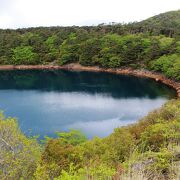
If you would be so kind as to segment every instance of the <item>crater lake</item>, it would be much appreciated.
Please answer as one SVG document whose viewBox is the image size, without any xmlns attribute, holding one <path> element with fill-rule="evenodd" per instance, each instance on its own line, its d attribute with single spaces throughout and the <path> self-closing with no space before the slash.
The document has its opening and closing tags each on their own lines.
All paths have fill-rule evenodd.
<svg viewBox="0 0 180 180">
<path fill-rule="evenodd" d="M 0 108 L 6 116 L 16 117 L 19 123 L 21 130 L 27 135 L 39 135 L 41 139 L 46 135 L 51 137 L 55 137 L 55 132 L 60 131 L 67 131 L 70 129 L 77 129 L 82 131 L 89 139 L 95 136 L 104 137 L 113 132 L 114 128 L 130 124 L 135 122 L 153 110 L 161 106 L 168 100 L 176 96 L 175 90 L 165 85 L 150 79 L 99 72 L 88 72 L 57 70 L 7 70 L 5 71 L 0 71 Z"/>
</svg>

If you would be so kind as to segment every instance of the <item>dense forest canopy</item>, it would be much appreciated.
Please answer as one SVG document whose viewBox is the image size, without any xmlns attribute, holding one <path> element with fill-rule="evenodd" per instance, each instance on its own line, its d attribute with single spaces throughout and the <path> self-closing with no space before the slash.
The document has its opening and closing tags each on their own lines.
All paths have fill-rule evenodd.
<svg viewBox="0 0 180 180">
<path fill-rule="evenodd" d="M 178 71 L 180 71 L 180 10 L 161 14 L 140 22 L 136 22 L 127 24 L 110 24 L 112 25 L 101 24 L 97 26 L 88 26 L 80 27 L 76 26 L 68 27 L 42 27 L 22 29 L 12 30 L 9 29 L 5 30 L 0 30 L 0 64 L 12 64 L 17 65 L 24 64 L 28 65 L 30 64 L 34 65 L 39 64 L 57 64 L 61 65 L 69 63 L 76 62 L 86 66 L 87 65 L 91 66 L 96 65 L 107 68 L 129 67 L 138 68 L 144 68 L 162 72 L 169 77 L 179 80 L 180 78 Z"/>
</svg>

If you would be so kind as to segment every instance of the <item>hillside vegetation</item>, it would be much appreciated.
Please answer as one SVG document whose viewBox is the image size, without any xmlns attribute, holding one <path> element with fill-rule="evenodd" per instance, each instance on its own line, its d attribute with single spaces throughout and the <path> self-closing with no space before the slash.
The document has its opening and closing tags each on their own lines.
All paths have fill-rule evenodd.
<svg viewBox="0 0 180 180">
<path fill-rule="evenodd" d="M 111 135 L 103 139 L 96 137 L 91 140 L 87 140 L 85 136 L 80 132 L 72 129 L 70 132 L 61 132 L 57 133 L 58 137 L 54 139 L 46 137 L 42 144 L 38 144 L 35 137 L 33 138 L 29 138 L 25 137 L 18 127 L 18 124 L 16 120 L 12 118 L 5 118 L 1 114 L 0 121 L 0 179 L 28 179 L 47 180 L 51 179 L 62 180 L 91 180 L 132 179 L 173 179 L 178 180 L 180 177 L 179 166 L 180 168 L 180 99 L 176 100 L 171 100 L 160 109 L 152 112 L 137 123 L 126 127 L 116 128 Z"/>
<path fill-rule="evenodd" d="M 105 138 L 96 137 L 89 141 L 81 132 L 72 129 L 68 132 L 57 132 L 57 138 L 46 137 L 42 142 L 38 142 L 37 137 L 26 137 L 19 128 L 17 120 L 13 118 L 5 118 L 1 112 L 0 117 L 0 179 L 7 180 L 15 179 L 58 180 L 170 180 L 180 180 L 180 98 L 169 101 L 161 108 L 152 112 L 135 124 L 120 128 L 116 128 L 112 134 Z M 159 72 L 175 80 L 180 80 L 180 11 L 172 11 L 148 19 L 144 21 L 127 24 L 102 25 L 89 27 L 45 27 L 11 30 L 0 30 L 0 65 L 6 65 L 8 64 L 19 65 L 55 64 L 62 65 L 74 62 L 79 63 L 85 66 L 98 66 L 106 68 L 115 68 L 124 67 L 141 68 Z"/>
<path fill-rule="evenodd" d="M 174 11 L 161 14 L 140 22 L 125 24 L 120 24 L 108 25 L 102 24 L 97 26 L 83 27 L 44 27 L 23 29 L 11 30 L 0 30 L 0 64 L 2 65 L 6 64 L 19 65 L 23 64 L 27 65 L 46 64 L 53 64 L 62 65 L 74 62 L 79 63 L 85 66 L 92 66 L 97 65 L 106 68 L 117 68 L 121 67 L 144 68 L 164 73 L 168 77 L 180 80 L 180 76 L 178 72 L 180 71 L 180 10 L 178 11 Z"/>
</svg>

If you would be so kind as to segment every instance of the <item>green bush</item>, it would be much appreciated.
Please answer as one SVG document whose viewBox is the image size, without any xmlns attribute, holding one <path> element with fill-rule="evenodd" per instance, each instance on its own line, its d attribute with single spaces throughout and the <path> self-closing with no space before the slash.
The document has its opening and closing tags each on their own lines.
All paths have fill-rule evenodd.
<svg viewBox="0 0 180 180">
<path fill-rule="evenodd" d="M 173 55 L 166 55 L 162 56 L 158 59 L 154 60 L 151 64 L 151 69 L 153 70 L 162 72 L 167 76 L 171 78 L 175 78 L 176 80 L 180 80 L 180 55 L 176 54 L 171 54 Z"/>
<path fill-rule="evenodd" d="M 38 58 L 37 54 L 33 52 L 33 48 L 30 46 L 19 46 L 21 47 L 17 47 L 13 49 L 12 48 L 13 56 L 12 54 L 12 59 L 11 63 L 17 65 L 23 64 L 27 65 L 32 64 L 37 64 L 38 62 Z"/>
<path fill-rule="evenodd" d="M 18 126 L 17 120 L 13 118 L 5 118 L 1 112 L 0 117 L 0 179 L 28 179 L 32 178 L 34 173 L 36 170 L 39 159 L 40 161 L 40 156 L 41 152 L 40 145 L 37 143 L 36 138 L 27 138 L 21 131 Z"/>
<path fill-rule="evenodd" d="M 130 177 L 127 173 L 128 171 L 134 175 L 135 170 L 139 174 L 143 173 L 143 177 L 163 177 L 171 177 L 173 173 L 177 174 L 176 170 L 171 170 L 172 164 L 175 161 L 179 162 L 178 156 L 180 140 L 180 99 L 171 100 L 160 109 L 153 112 L 135 124 L 126 127 L 116 128 L 114 132 L 109 136 L 103 139 L 96 137 L 91 140 L 87 140 L 83 134 L 76 130 L 70 130 L 70 132 L 57 132 L 58 138 L 46 138 L 43 152 L 41 153 L 41 149 L 35 138 L 26 138 L 19 129 L 16 120 L 11 118 L 5 119 L 1 113 L 0 120 L 0 156 L 3 162 L 0 167 L 0 178 L 18 179 L 22 178 L 27 179 L 43 179 L 47 180 L 56 178 L 59 179 L 85 179 L 88 177 L 96 179 L 113 179 L 113 177 L 121 177 L 123 172 Z"/>
</svg>

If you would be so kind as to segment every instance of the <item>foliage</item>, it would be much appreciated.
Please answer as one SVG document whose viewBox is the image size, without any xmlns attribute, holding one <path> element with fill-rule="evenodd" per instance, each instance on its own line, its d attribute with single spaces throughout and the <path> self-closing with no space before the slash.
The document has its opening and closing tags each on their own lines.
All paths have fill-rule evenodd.
<svg viewBox="0 0 180 180">
<path fill-rule="evenodd" d="M 155 178 L 170 177 L 178 176 L 177 172 L 174 167 L 176 161 L 179 162 L 179 156 L 180 150 L 179 146 L 180 142 L 180 100 L 171 100 L 160 109 L 151 113 L 146 117 L 135 124 L 115 129 L 114 133 L 107 137 L 102 139 L 97 137 L 91 140 L 87 140 L 83 134 L 76 130 L 71 130 L 68 132 L 57 132 L 58 138 L 46 138 L 43 153 L 40 152 L 40 147 L 34 138 L 26 138 L 19 129 L 16 119 L 9 118 L 5 119 L 1 113 L 0 122 L 0 159 L 1 157 L 0 175 L 1 179 L 18 179 L 22 178 L 27 179 L 43 179 L 47 180 L 56 178 L 64 180 L 69 179 L 108 179 L 119 178 L 124 179 L 132 177 Z"/>
<path fill-rule="evenodd" d="M 76 145 L 83 143 L 87 140 L 86 136 L 80 131 L 71 129 L 70 130 L 69 132 L 59 132 L 55 133 L 58 135 L 60 141 L 61 141 L 65 144 L 70 144 L 75 146 Z"/>
<path fill-rule="evenodd" d="M 81 49 L 80 52 L 80 61 L 79 59 L 80 64 L 88 66 L 86 65 L 94 65 L 96 61 L 95 57 L 99 54 L 100 48 L 100 43 L 98 39 L 96 38 L 92 38 L 94 39 L 90 39 L 81 44 L 80 49 Z"/>
<path fill-rule="evenodd" d="M 28 179 L 33 176 L 34 172 L 36 169 L 38 161 L 40 158 L 40 147 L 37 142 L 35 138 L 27 138 L 20 130 L 17 123 L 16 119 L 10 118 L 5 118 L 1 112 L 0 117 L 0 179 Z"/>
<path fill-rule="evenodd" d="M 165 173 L 169 168 L 171 164 L 171 162 L 173 158 L 173 154 L 165 148 L 162 149 L 158 152 L 149 152 L 145 155 L 148 156 L 145 158 L 151 158 L 152 160 L 152 164 L 148 167 L 146 167 L 152 170 L 152 171 L 156 171 L 157 174 L 157 172 L 160 173 Z"/>
<path fill-rule="evenodd" d="M 171 164 L 173 160 L 174 155 L 178 153 L 173 152 L 173 148 L 169 149 L 169 145 L 178 147 L 180 142 L 180 136 L 179 132 L 180 126 L 180 100 L 172 100 L 159 110 L 151 113 L 136 124 L 125 127 L 115 129 L 114 133 L 103 139 L 96 137 L 93 139 L 82 143 L 76 142 L 76 137 L 73 141 L 74 136 L 72 132 L 68 133 L 59 133 L 61 134 L 60 138 L 54 139 L 49 141 L 43 154 L 42 163 L 43 164 L 55 163 L 59 169 L 59 175 L 56 170 L 51 169 L 51 174 L 60 179 L 79 179 L 88 179 L 87 176 L 102 179 L 109 176 L 121 176 L 123 172 L 126 173 L 130 169 L 134 173 L 136 167 L 140 166 L 144 177 L 152 177 L 162 175 L 165 173 L 170 173 Z M 73 164 L 74 170 L 72 171 L 69 169 L 71 164 Z M 109 175 L 108 176 L 108 172 L 113 174 Z"/>
<path fill-rule="evenodd" d="M 171 54 L 173 55 L 166 55 L 162 56 L 156 60 L 153 61 L 151 65 L 151 69 L 158 71 L 159 71 L 163 72 L 166 76 L 177 79 L 178 80 L 180 80 L 180 55 L 176 54 Z"/>
<path fill-rule="evenodd" d="M 78 44 L 76 43 L 77 39 L 77 38 L 73 32 L 72 34 L 70 34 L 68 38 L 65 40 L 63 42 L 60 47 L 60 63 L 61 65 L 76 61 L 77 61 L 79 57 L 78 56 L 78 52 L 77 54 L 78 48 Z"/>
<path fill-rule="evenodd" d="M 175 171 L 177 170 L 171 168 L 173 163 L 175 162 L 174 159 L 174 157 L 172 149 L 163 148 L 158 152 L 149 151 L 145 153 L 139 153 L 133 152 L 131 156 L 127 162 L 123 164 L 126 166 L 126 169 L 124 173 L 120 175 L 120 179 L 122 179 L 124 180 L 133 178 L 138 179 L 179 179 L 173 177 L 178 177 L 178 171 Z"/>
<path fill-rule="evenodd" d="M 72 27 L 44 27 L 23 29 L 11 30 L 0 30 L 0 64 L 47 64 L 53 64 L 62 65 L 70 63 L 79 63 L 85 66 L 91 66 L 95 65 L 107 68 L 132 67 L 133 68 L 153 68 L 153 70 L 162 72 L 164 74 L 169 77 L 179 80 L 179 64 L 180 42 L 179 44 L 180 36 L 180 26 L 179 28 L 180 10 L 161 14 L 148 19 L 144 21 L 126 24 L 117 24 L 109 25 L 101 24 L 97 26 L 81 27 L 74 26 Z"/>
<path fill-rule="evenodd" d="M 57 180 L 76 180 L 93 179 L 102 180 L 107 179 L 111 179 L 112 177 L 115 173 L 115 169 L 109 167 L 102 164 L 101 164 L 98 166 L 94 166 L 86 168 L 82 168 L 78 170 L 72 165 L 74 164 L 70 164 L 70 167 L 68 172 L 67 172 L 63 170 L 60 176 L 54 179 Z"/>
<path fill-rule="evenodd" d="M 48 50 L 47 57 L 48 55 L 47 59 L 51 62 L 58 59 L 59 57 L 59 49 L 56 43 L 55 43 L 57 38 L 58 37 L 54 35 L 49 37 L 48 38 L 45 42 L 45 43 L 48 48 Z"/>
<path fill-rule="evenodd" d="M 17 47 L 13 49 L 12 48 L 13 53 L 12 58 L 12 64 L 18 65 L 21 64 L 36 64 L 37 60 L 37 54 L 33 52 L 33 48 L 29 46 L 20 46 L 22 47 Z"/>
<path fill-rule="evenodd" d="M 179 11 L 174 11 L 163 13 L 160 14 L 153 17 L 147 19 L 138 23 L 134 23 L 132 26 L 132 31 L 136 31 L 137 33 L 136 29 L 139 29 L 140 32 L 146 32 L 149 34 L 157 35 L 162 34 L 171 37 L 179 37 L 180 19 L 180 11 L 178 10 Z"/>
<path fill-rule="evenodd" d="M 147 128 L 145 132 L 143 133 L 142 134 L 140 139 L 144 150 L 148 150 L 159 151 L 161 147 L 166 147 L 170 141 L 177 141 L 177 138 L 180 137 L 180 133 L 176 131 L 180 126 L 180 122 L 176 121 L 172 121 L 167 123 L 162 123 L 162 122 L 151 125 L 148 127 Z"/>
<path fill-rule="evenodd" d="M 151 113 L 135 124 L 115 129 L 111 135 L 103 139 L 96 137 L 91 140 L 87 140 L 85 136 L 80 132 L 76 130 L 71 130 L 68 132 L 57 132 L 58 138 L 46 138 L 43 145 L 39 145 L 35 138 L 26 137 L 19 129 L 17 121 L 12 118 L 6 118 L 0 113 L 0 179 L 60 179 L 64 180 L 87 179 L 136 179 L 173 178 L 179 174 L 172 167 L 178 167 L 180 150 L 180 99 L 170 101 L 160 109 Z M 0 30 L 0 64 L 47 64 L 52 63 L 61 65 L 74 62 L 87 66 L 97 65 L 106 68 L 132 67 L 139 68 L 145 68 L 160 72 L 173 79 L 180 80 L 180 21 L 179 23 L 180 11 L 175 11 L 158 15 L 138 23 L 107 25 L 102 24 L 97 26 L 87 27 L 66 27 L 34 28 L 11 30 Z M 28 88 L 30 80 L 25 82 Z M 43 152 L 41 153 L 41 146 L 43 146 Z"/>
</svg>

